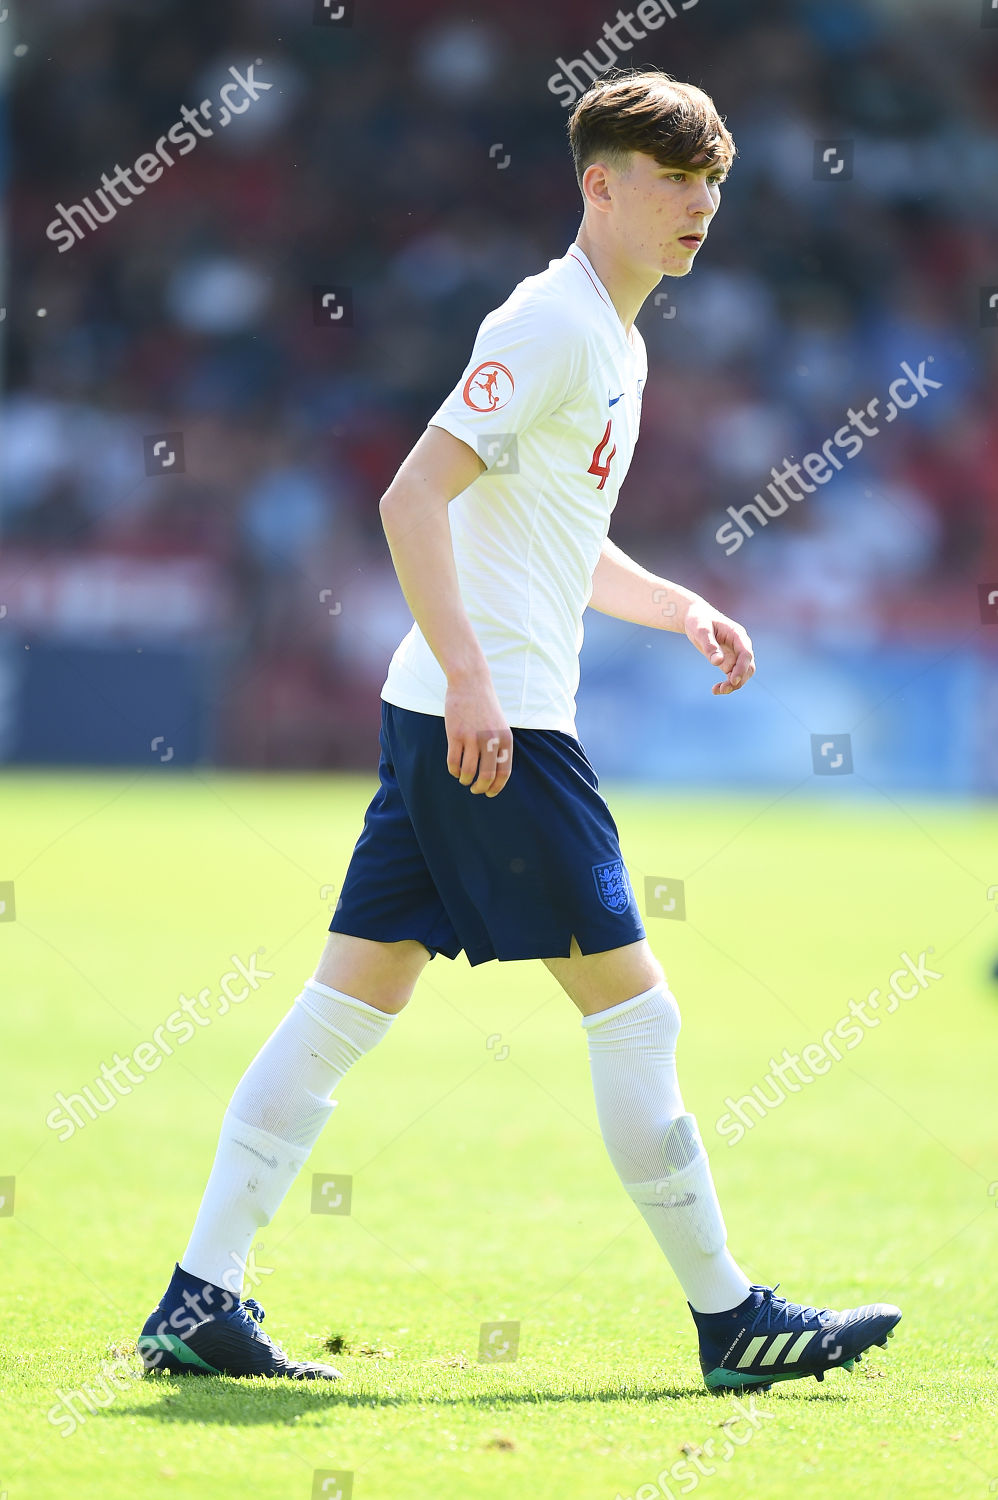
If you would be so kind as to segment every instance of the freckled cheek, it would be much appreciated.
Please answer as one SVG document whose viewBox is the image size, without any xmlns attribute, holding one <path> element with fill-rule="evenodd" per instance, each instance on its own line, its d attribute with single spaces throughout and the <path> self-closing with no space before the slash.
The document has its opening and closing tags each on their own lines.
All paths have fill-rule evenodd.
<svg viewBox="0 0 998 1500">
<path fill-rule="evenodd" d="M 667 251 L 672 238 L 671 219 L 667 206 L 661 204 L 655 207 L 650 223 L 650 230 L 654 238 L 655 245 L 660 252 Z"/>
</svg>

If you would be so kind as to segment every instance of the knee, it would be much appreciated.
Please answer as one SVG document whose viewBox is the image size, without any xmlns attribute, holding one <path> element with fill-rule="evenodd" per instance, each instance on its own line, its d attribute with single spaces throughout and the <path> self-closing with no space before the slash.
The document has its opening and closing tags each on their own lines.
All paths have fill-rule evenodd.
<svg viewBox="0 0 998 1500">
<path fill-rule="evenodd" d="M 637 953 L 638 962 L 635 966 L 632 979 L 637 981 L 634 992 L 644 991 L 659 987 L 671 997 L 671 993 L 666 975 L 661 963 L 645 939 Z"/>
<path fill-rule="evenodd" d="M 637 995 L 630 1001 L 584 1017 L 583 1024 L 589 1033 L 591 1046 L 598 1048 L 640 1047 L 654 1049 L 668 1055 L 674 1053 L 681 1025 L 681 1017 L 678 1003 L 667 984 L 663 983 Z"/>
<path fill-rule="evenodd" d="M 682 1023 L 679 1005 L 667 982 L 663 981 L 634 1009 L 633 1020 L 641 1039 L 647 1045 L 669 1056 L 675 1052 Z"/>
<path fill-rule="evenodd" d="M 313 977 L 319 983 L 363 1001 L 374 1009 L 390 1014 L 399 1014 L 411 997 L 418 977 L 429 957 L 429 951 L 420 943 L 410 939 L 395 943 L 374 942 L 334 932 L 330 934 L 325 951 Z"/>
<path fill-rule="evenodd" d="M 667 1041 L 671 1050 L 675 1049 L 682 1023 L 681 1013 L 677 1000 L 663 976 L 658 992 L 655 998 L 658 1008 L 663 1039 Z"/>
</svg>

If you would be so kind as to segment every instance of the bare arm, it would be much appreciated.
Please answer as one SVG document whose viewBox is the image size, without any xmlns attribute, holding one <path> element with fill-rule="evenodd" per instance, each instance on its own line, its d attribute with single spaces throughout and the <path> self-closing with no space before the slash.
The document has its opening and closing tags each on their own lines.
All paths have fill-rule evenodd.
<svg viewBox="0 0 998 1500">
<path fill-rule="evenodd" d="M 447 679 L 445 714 L 448 770 L 475 794 L 497 795 L 505 785 L 512 767 L 512 734 L 496 695 L 486 660 L 468 617 L 460 595 L 447 509 L 450 502 L 481 474 L 485 466 L 469 446 L 443 429 L 428 426 L 403 463 L 380 503 L 380 514 L 400 585 L 412 614 Z"/>
<path fill-rule="evenodd" d="M 727 694 L 742 686 L 755 672 L 752 642 L 744 628 L 715 609 L 693 591 L 651 573 L 638 564 L 607 538 L 593 574 L 593 589 L 589 606 L 600 612 L 632 623 L 684 633 L 694 646 L 724 674 L 726 681 L 713 684 L 712 691 L 715 695 Z"/>
</svg>

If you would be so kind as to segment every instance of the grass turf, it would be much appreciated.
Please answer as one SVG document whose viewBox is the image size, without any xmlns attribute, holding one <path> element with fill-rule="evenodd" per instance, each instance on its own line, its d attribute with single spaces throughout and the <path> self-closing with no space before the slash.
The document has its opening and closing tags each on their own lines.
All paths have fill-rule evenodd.
<svg viewBox="0 0 998 1500">
<path fill-rule="evenodd" d="M 11 1500 L 124 1495 L 336 1497 L 325 1471 L 351 1473 L 353 1500 L 657 1499 L 693 1490 L 770 1500 L 804 1496 L 983 1496 L 996 1489 L 998 1138 L 994 1101 L 998 921 L 986 891 L 998 881 L 994 808 L 842 801 L 835 782 L 808 800 L 679 797 L 608 789 L 639 900 L 646 875 L 686 881 L 687 920 L 646 922 L 684 1012 L 680 1076 L 711 1153 L 733 1250 L 751 1277 L 820 1304 L 897 1300 L 906 1314 L 888 1351 L 874 1350 L 853 1373 L 780 1386 L 740 1408 L 703 1390 L 686 1306 L 652 1239 L 617 1183 L 598 1138 L 579 1020 L 540 963 L 478 967 L 434 959 L 391 1035 L 339 1088 L 340 1107 L 256 1253 L 267 1328 L 295 1354 L 332 1358 L 346 1377 L 337 1389 L 161 1377 L 102 1385 L 108 1369 L 135 1370 L 134 1339 L 183 1248 L 231 1088 L 312 970 L 372 783 L 371 778 L 273 777 L 156 772 L 8 774 L 1 786 L 4 880 L 15 880 L 16 920 L 0 922 L 7 1125 L 0 1174 L 16 1176 L 14 1213 L 2 1204 L 4 1424 L 0 1492 Z M 944 976 L 864 1033 L 861 1044 L 729 1145 L 715 1128 L 726 1102 L 762 1082 L 773 1057 L 819 1038 L 910 955 L 927 959 Z M 178 1006 L 253 954 L 272 977 L 190 1037 L 111 1108 L 64 1140 L 44 1123 L 58 1092 L 78 1093 L 114 1055 L 129 1056 Z M 349 1216 L 310 1213 L 312 1172 L 353 1176 Z M 518 1359 L 490 1365 L 477 1359 L 482 1322 L 519 1322 Z M 85 1389 L 109 1406 L 57 1419 L 64 1395 Z"/>
</svg>

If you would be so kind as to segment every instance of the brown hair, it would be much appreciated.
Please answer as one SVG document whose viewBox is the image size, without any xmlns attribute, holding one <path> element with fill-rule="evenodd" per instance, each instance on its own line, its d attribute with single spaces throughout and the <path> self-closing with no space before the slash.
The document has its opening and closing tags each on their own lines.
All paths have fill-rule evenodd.
<svg viewBox="0 0 998 1500">
<path fill-rule="evenodd" d="M 568 120 L 568 132 L 580 188 L 585 169 L 595 160 L 605 160 L 620 171 L 626 170 L 630 151 L 650 155 L 662 165 L 728 170 L 736 154 L 734 143 L 710 97 L 698 87 L 675 80 L 661 69 L 616 71 L 597 80 L 579 99 Z"/>
</svg>

